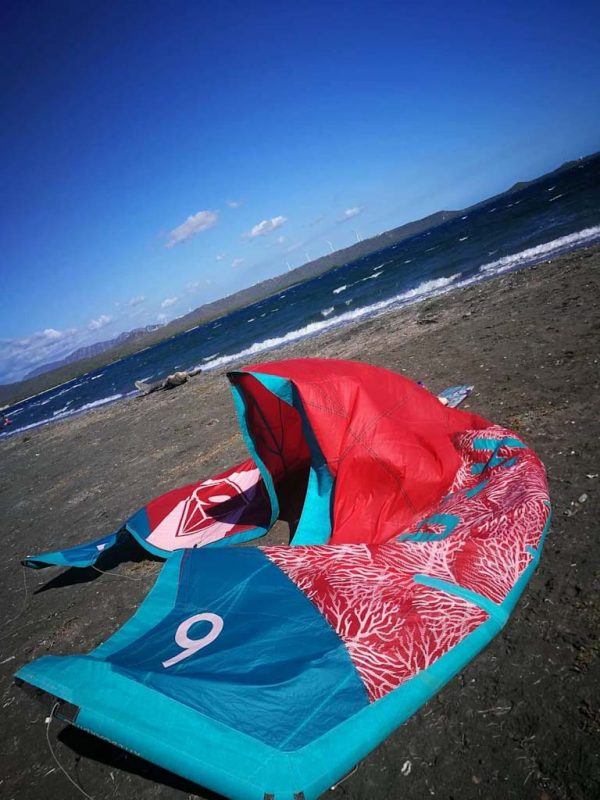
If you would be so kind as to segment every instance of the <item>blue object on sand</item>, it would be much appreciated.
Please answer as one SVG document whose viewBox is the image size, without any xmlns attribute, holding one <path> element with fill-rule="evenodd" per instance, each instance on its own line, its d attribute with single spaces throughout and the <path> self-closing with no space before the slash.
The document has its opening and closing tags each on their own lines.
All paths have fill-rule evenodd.
<svg viewBox="0 0 600 800">
<path fill-rule="evenodd" d="M 475 386 L 471 385 L 458 385 L 454 386 L 448 387 L 441 392 L 438 397 L 447 399 L 447 406 L 454 408 L 461 404 L 470 394 Z"/>
</svg>

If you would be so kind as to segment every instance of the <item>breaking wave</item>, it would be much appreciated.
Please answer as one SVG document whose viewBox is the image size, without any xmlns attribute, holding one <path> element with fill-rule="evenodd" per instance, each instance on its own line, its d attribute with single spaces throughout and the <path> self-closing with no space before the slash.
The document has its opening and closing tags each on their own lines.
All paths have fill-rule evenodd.
<svg viewBox="0 0 600 800">
<path fill-rule="evenodd" d="M 253 344 L 249 347 L 236 353 L 219 357 L 205 364 L 204 369 L 214 369 L 235 361 L 311 336 L 333 327 L 357 320 L 364 317 L 374 315 L 391 306 L 401 306 L 410 304 L 434 295 L 441 294 L 459 285 L 455 282 L 462 276 L 458 273 L 451 276 L 426 281 L 414 288 L 395 296 L 379 302 L 337 315 L 328 319 L 310 323 L 302 328 L 291 331 L 281 336 L 267 339 Z"/>
<path fill-rule="evenodd" d="M 63 408 L 53 412 L 53 417 L 55 417 L 66 412 L 70 405 L 71 405 L 72 401 L 68 401 L 66 405 Z"/>
<path fill-rule="evenodd" d="M 281 336 L 267 339 L 254 343 L 249 347 L 234 354 L 222 356 L 204 364 L 204 369 L 214 369 L 224 365 L 322 332 L 330 328 L 374 315 L 391 307 L 400 307 L 481 281 L 498 273 L 531 265 L 547 257 L 600 240 L 600 225 L 576 232 L 483 265 L 472 275 L 461 280 L 463 274 L 459 273 L 450 276 L 425 281 L 412 289 L 373 304 L 365 306 L 319 321 L 310 323 L 302 328 L 291 331 Z"/>
<path fill-rule="evenodd" d="M 549 256 L 554 256 L 578 246 L 591 243 L 600 238 L 600 225 L 584 229 L 578 232 L 560 237 L 551 241 L 499 259 L 480 266 L 478 272 L 490 275 L 499 274 L 507 270 L 530 265 Z"/>
<path fill-rule="evenodd" d="M 38 427 L 47 423 L 61 420 L 84 412 L 96 407 L 111 403 L 124 397 L 127 397 L 133 394 L 138 394 L 134 391 L 123 394 L 116 394 L 111 396 L 87 403 L 75 409 L 67 410 L 69 404 L 59 411 L 54 412 L 52 416 L 20 427 L 6 432 L 4 436 L 11 436 Z"/>
<path fill-rule="evenodd" d="M 138 392 L 130 392 L 125 395 L 121 394 L 115 394 L 108 397 L 85 404 L 76 410 L 77 412 L 86 410 L 109 403 L 126 396 L 137 393 Z"/>
<path fill-rule="evenodd" d="M 347 288 L 347 284 L 345 284 L 333 290 L 332 294 L 337 294 L 343 291 Z"/>
</svg>

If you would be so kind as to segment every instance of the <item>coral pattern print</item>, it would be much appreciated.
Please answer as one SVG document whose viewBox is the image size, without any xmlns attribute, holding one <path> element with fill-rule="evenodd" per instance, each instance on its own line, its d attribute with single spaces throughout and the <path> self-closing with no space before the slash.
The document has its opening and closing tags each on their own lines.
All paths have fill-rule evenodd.
<svg viewBox="0 0 600 800">
<path fill-rule="evenodd" d="M 489 617 L 484 611 L 460 599 L 415 583 L 414 576 L 421 565 L 405 561 L 402 547 L 393 544 L 376 546 L 351 545 L 286 548 L 266 548 L 266 553 L 314 603 L 345 643 L 351 658 L 363 681 L 371 700 L 377 700 L 428 666 Z"/>
<path fill-rule="evenodd" d="M 459 595 L 464 588 L 500 605 L 531 561 L 549 512 L 543 465 L 532 452 L 509 431 L 495 426 L 484 430 L 470 431 L 457 435 L 454 442 L 461 455 L 461 466 L 449 493 L 413 531 L 401 533 L 396 540 L 380 546 L 356 545 L 264 548 L 268 557 L 277 564 L 319 609 L 344 642 L 373 702 L 424 670 L 489 618 L 489 611 Z"/>
<path fill-rule="evenodd" d="M 231 471 L 189 487 L 164 495 L 147 508 L 152 530 L 147 539 L 148 543 L 161 550 L 169 552 L 179 549 L 207 545 L 231 535 L 256 526 L 253 512 L 257 507 L 261 509 L 265 502 L 265 495 L 259 471 L 251 460 L 234 467 Z M 264 517 L 264 513 L 259 510 L 259 516 Z"/>
</svg>

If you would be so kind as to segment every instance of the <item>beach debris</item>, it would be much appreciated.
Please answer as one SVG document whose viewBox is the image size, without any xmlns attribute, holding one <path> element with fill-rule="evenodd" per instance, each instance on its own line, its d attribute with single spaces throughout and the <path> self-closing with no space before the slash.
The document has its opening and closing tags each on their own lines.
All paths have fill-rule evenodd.
<svg viewBox="0 0 600 800">
<path fill-rule="evenodd" d="M 360 764 L 356 764 L 350 771 L 334 784 L 330 788 L 331 792 L 335 790 L 349 778 L 357 772 L 359 765 Z"/>
<path fill-rule="evenodd" d="M 143 395 L 147 395 L 160 390 L 169 390 L 184 384 L 192 377 L 203 371 L 198 367 L 188 371 L 178 371 L 169 375 L 163 380 L 148 384 L 141 380 L 135 382 L 135 387 Z"/>
<path fill-rule="evenodd" d="M 401 774 L 406 778 L 409 774 L 410 775 L 412 768 L 412 764 L 410 760 L 406 760 L 403 765 L 401 769 Z"/>
<path fill-rule="evenodd" d="M 582 493 L 577 500 L 571 501 L 571 508 L 566 509 L 562 514 L 567 517 L 571 517 L 577 514 L 581 507 L 588 499 L 587 493 Z"/>
</svg>

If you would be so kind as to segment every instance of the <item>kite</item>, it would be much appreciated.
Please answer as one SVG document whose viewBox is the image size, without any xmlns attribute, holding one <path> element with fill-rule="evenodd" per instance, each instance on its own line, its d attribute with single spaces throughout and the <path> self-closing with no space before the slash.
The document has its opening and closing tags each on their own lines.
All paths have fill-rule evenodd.
<svg viewBox="0 0 600 800">
<path fill-rule="evenodd" d="M 165 561 L 156 583 L 133 617 L 104 643 L 86 655 L 45 656 L 19 669 L 17 679 L 62 702 L 62 719 L 233 800 L 315 800 L 413 714 L 477 655 L 504 626 L 538 563 L 551 518 L 545 470 L 535 453 L 514 433 L 471 412 L 443 405 L 433 394 L 399 374 L 357 362 L 301 359 L 259 364 L 228 374 L 235 406 L 250 458 L 221 474 L 162 495 L 131 517 L 122 530 L 86 545 L 26 558 L 27 565 L 87 566 L 129 537 Z M 261 538 L 278 519 L 288 520 L 293 534 L 289 545 L 229 546 Z"/>
</svg>

